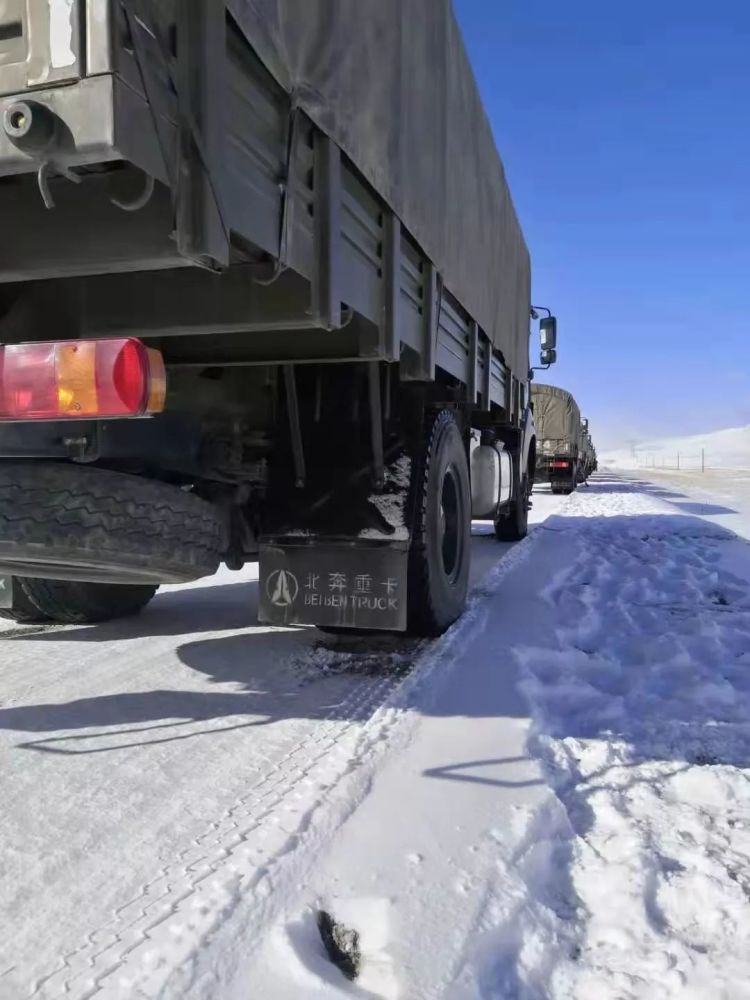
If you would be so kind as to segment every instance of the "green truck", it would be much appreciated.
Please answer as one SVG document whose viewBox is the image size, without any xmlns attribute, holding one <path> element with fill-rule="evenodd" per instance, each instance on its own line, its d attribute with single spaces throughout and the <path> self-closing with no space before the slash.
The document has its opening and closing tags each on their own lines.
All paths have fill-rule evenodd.
<svg viewBox="0 0 750 1000">
<path fill-rule="evenodd" d="M 549 483 L 553 493 L 571 494 L 581 483 L 585 483 L 596 468 L 596 454 L 589 430 L 588 420 L 583 420 L 577 402 L 570 392 L 556 386 L 532 383 L 532 403 L 537 434 L 537 458 L 535 476 L 536 482 Z"/>
<path fill-rule="evenodd" d="M 50 0 L 0 2 L 0 560 L 2 614 L 15 620 L 96 621 L 136 612 L 162 584 L 189 581 L 259 560 L 259 619 L 270 624 L 441 632 L 462 613 L 468 592 L 471 516 L 492 519 L 499 539 L 523 538 L 538 451 L 529 395 L 530 260 L 450 0 Z M 556 320 L 549 314 L 540 324 L 543 365 L 555 360 Z"/>
</svg>

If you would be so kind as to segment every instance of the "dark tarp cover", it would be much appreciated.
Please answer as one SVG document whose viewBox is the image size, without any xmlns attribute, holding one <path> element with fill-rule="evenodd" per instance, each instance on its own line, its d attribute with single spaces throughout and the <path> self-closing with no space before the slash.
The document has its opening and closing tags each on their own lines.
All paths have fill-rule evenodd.
<svg viewBox="0 0 750 1000">
<path fill-rule="evenodd" d="M 343 149 L 401 220 L 439 270 L 445 284 L 490 337 L 518 378 L 527 378 L 531 262 L 450 0 L 228 0 L 229 10 L 266 67 L 306 114 Z"/>
<path fill-rule="evenodd" d="M 532 400 L 534 407 L 534 419 L 538 440 L 566 441 L 571 444 L 581 445 L 582 432 L 579 408 L 573 396 L 565 390 L 554 386 L 532 383 Z"/>
</svg>

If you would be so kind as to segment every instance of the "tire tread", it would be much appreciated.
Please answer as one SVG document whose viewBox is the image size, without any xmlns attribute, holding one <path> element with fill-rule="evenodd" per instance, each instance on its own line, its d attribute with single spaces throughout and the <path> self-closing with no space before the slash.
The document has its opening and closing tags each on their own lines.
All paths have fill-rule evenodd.
<svg viewBox="0 0 750 1000">
<path fill-rule="evenodd" d="M 109 556 L 116 567 L 118 555 L 123 554 L 146 565 L 161 565 L 188 580 L 216 571 L 222 546 L 222 524 L 214 508 L 207 502 L 172 486 L 139 477 L 97 468 L 53 463 L 1 463 L 0 468 L 0 553 L 9 550 L 12 558 L 15 549 L 40 552 L 66 549 Z"/>
</svg>

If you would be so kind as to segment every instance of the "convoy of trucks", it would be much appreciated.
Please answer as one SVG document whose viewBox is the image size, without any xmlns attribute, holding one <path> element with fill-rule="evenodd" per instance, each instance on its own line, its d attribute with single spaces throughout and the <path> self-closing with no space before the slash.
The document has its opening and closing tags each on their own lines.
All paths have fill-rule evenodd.
<svg viewBox="0 0 750 1000">
<path fill-rule="evenodd" d="M 553 493 L 570 494 L 581 484 L 586 482 L 597 467 L 596 453 L 590 433 L 588 420 L 581 418 L 579 406 L 570 392 L 556 386 L 533 383 L 531 393 L 532 406 L 537 436 L 537 458 L 535 474 L 535 482 L 548 482 Z"/>
<path fill-rule="evenodd" d="M 246 0 L 20 0 L 0 5 L 0 585 L 3 614 L 18 621 L 96 622 L 140 610 L 163 583 L 181 583 L 259 559 L 259 618 L 266 623 L 441 633 L 462 613 L 468 592 L 471 517 L 489 519 L 503 541 L 523 538 L 535 475 L 566 491 L 596 466 L 589 438 L 570 440 L 570 455 L 549 448 L 541 385 L 529 392 L 530 260 L 450 1 Z M 556 361 L 557 323 L 551 314 L 540 321 L 542 366 Z"/>
</svg>

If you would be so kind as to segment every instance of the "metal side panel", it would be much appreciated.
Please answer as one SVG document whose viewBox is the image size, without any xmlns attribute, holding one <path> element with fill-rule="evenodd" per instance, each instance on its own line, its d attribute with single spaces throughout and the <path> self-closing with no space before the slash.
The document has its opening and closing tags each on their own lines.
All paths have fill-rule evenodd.
<svg viewBox="0 0 750 1000">
<path fill-rule="evenodd" d="M 508 372 L 499 357 L 495 355 L 491 360 L 491 367 L 490 394 L 491 401 L 502 407 L 505 407 L 506 393 L 507 392 L 506 385 L 508 376 Z"/>
<path fill-rule="evenodd" d="M 400 291 L 398 315 L 399 321 L 399 336 L 401 343 L 415 351 L 419 350 L 422 331 L 422 285 L 421 264 L 419 252 L 402 232 L 400 262 Z"/>
<path fill-rule="evenodd" d="M 273 256 L 279 252 L 282 199 L 280 181 L 283 175 L 288 119 L 288 99 L 266 73 L 242 39 L 230 30 L 227 40 L 227 62 L 225 81 L 226 160 L 224 174 L 225 189 L 223 193 L 230 229 L 244 239 Z"/>
<path fill-rule="evenodd" d="M 0 5 L 0 95 L 16 94 L 78 80 L 84 73 L 82 29 L 83 25 L 82 0 L 4 0 Z"/>
<path fill-rule="evenodd" d="M 466 369 L 469 357 L 470 319 L 449 294 L 444 293 L 439 312 L 439 320 L 437 336 L 436 365 L 468 384 Z"/>
<path fill-rule="evenodd" d="M 352 171 L 345 168 L 342 173 L 341 254 L 341 282 L 342 294 L 347 304 L 369 320 L 379 323 L 383 320 L 385 287 L 383 254 L 384 238 L 384 214 L 380 203 Z"/>
</svg>

